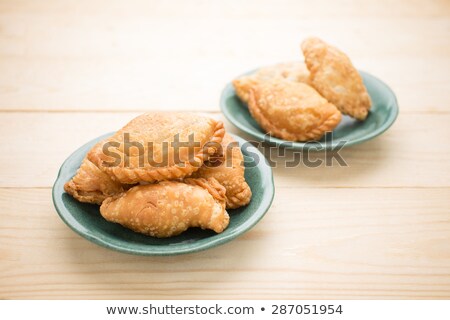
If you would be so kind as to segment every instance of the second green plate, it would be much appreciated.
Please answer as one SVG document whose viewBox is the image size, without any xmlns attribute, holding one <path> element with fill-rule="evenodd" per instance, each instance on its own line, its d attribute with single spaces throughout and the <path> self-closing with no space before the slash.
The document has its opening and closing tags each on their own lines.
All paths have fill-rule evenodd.
<svg viewBox="0 0 450 320">
<path fill-rule="evenodd" d="M 276 138 L 265 133 L 264 131 L 251 116 L 247 107 L 237 96 L 231 83 L 227 84 L 221 95 L 220 104 L 222 111 L 228 120 L 238 128 L 259 141 L 263 141 L 280 147 L 304 150 L 309 149 L 319 151 L 327 149 L 331 149 L 339 145 L 349 146 L 361 143 L 374 138 L 388 129 L 394 122 L 398 114 L 398 104 L 394 93 L 387 85 L 377 78 L 367 73 L 360 72 L 372 101 L 372 107 L 366 120 L 361 122 L 344 115 L 341 122 L 332 134 L 329 133 L 319 141 L 309 142 L 293 142 Z"/>
</svg>

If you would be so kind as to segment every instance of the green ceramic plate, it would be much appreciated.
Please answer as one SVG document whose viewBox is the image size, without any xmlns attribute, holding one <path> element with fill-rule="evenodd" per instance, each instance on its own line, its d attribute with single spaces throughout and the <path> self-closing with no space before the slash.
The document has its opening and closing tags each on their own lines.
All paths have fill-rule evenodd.
<svg viewBox="0 0 450 320">
<path fill-rule="evenodd" d="M 196 228 L 192 228 L 178 236 L 165 239 L 159 239 L 136 233 L 117 224 L 108 222 L 99 214 L 99 206 L 78 202 L 64 191 L 63 186 L 76 172 L 88 150 L 97 142 L 113 134 L 113 132 L 93 140 L 76 150 L 62 165 L 52 191 L 54 205 L 59 215 L 68 226 L 83 237 L 95 243 L 105 247 L 127 253 L 142 255 L 173 255 L 194 252 L 214 247 L 229 241 L 249 230 L 263 217 L 271 205 L 274 195 L 274 188 L 272 171 L 265 158 L 258 150 L 240 137 L 233 136 L 239 143 L 245 159 L 245 177 L 253 193 L 252 199 L 249 205 L 238 209 L 228 210 L 230 217 L 230 223 L 226 230 L 220 234 Z"/>
<path fill-rule="evenodd" d="M 251 116 L 246 105 L 242 103 L 235 93 L 235 91 L 231 83 L 226 86 L 222 93 L 220 103 L 222 111 L 228 120 L 241 130 L 252 136 L 259 141 L 264 141 L 282 147 L 302 150 L 311 149 L 319 151 L 326 149 L 330 149 L 345 142 L 345 146 L 349 146 L 361 143 L 374 138 L 388 129 L 394 122 L 398 114 L 398 104 L 394 93 L 385 83 L 373 76 L 364 72 L 360 72 L 373 104 L 370 112 L 366 120 L 361 122 L 344 115 L 341 122 L 332 134 L 328 134 L 319 141 L 303 143 L 301 142 L 293 142 L 269 136 L 265 133 Z"/>
</svg>

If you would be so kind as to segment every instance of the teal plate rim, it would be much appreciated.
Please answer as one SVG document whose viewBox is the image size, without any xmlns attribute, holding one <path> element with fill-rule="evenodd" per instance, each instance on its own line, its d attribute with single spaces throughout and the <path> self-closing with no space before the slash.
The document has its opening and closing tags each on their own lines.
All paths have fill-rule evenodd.
<svg viewBox="0 0 450 320">
<path fill-rule="evenodd" d="M 224 244 L 234 239 L 248 231 L 258 223 L 264 216 L 271 206 L 274 198 L 275 190 L 272 169 L 269 165 L 267 160 L 259 150 L 244 139 L 238 136 L 230 134 L 239 144 L 244 155 L 246 168 L 245 173 L 247 179 L 248 167 L 248 162 L 254 163 L 256 156 L 259 157 L 256 166 L 250 169 L 257 169 L 258 177 L 263 188 L 255 190 L 256 185 L 251 184 L 252 181 L 247 181 L 254 194 L 251 201 L 261 201 L 257 205 L 256 209 L 247 219 L 232 230 L 227 229 L 223 232 L 219 234 L 209 233 L 212 235 L 193 242 L 186 241 L 175 244 L 163 245 L 147 245 L 138 248 L 131 243 L 126 243 L 122 241 L 115 243 L 108 242 L 88 226 L 75 219 L 70 209 L 66 208 L 64 197 L 71 197 L 65 192 L 63 187 L 66 181 L 71 178 L 79 167 L 84 156 L 87 152 L 95 143 L 112 135 L 112 132 L 96 138 L 83 145 L 75 151 L 65 160 L 60 169 L 56 180 L 52 189 L 52 197 L 55 208 L 59 216 L 64 222 L 71 229 L 84 238 L 100 246 L 117 251 L 130 254 L 148 256 L 164 256 L 177 255 L 198 252 Z M 248 206 L 233 210 L 227 210 L 233 220 L 233 211 L 238 210 L 243 212 L 250 207 L 251 202 Z M 124 230 L 123 232 L 135 234 L 134 232 L 119 225 L 116 225 Z M 86 204 L 79 203 L 80 209 Z M 151 238 L 155 241 L 159 241 L 161 239 Z M 197 229 L 201 232 L 208 232 L 208 231 Z M 137 236 L 147 237 L 142 234 Z M 105 220 L 107 224 L 112 223 Z"/>
<path fill-rule="evenodd" d="M 243 112 L 247 113 L 251 117 L 247 108 L 237 97 L 231 81 L 225 87 L 222 92 L 220 99 L 220 107 L 227 120 L 239 129 L 259 141 L 282 148 L 297 150 L 301 150 L 322 151 L 336 148 L 343 143 L 344 139 L 336 139 L 329 141 L 332 134 L 328 133 L 320 141 L 300 142 L 294 142 L 277 138 L 266 134 L 255 122 L 255 126 L 251 127 L 241 122 L 230 110 L 229 101 L 233 100 L 241 105 Z M 388 85 L 376 77 L 366 72 L 358 70 L 373 102 L 376 95 L 382 94 L 383 98 L 386 102 L 385 108 L 388 109 L 389 113 L 383 123 L 374 130 L 365 135 L 355 139 L 345 140 L 343 147 L 347 147 L 359 144 L 372 139 L 380 135 L 388 129 L 394 123 L 398 116 L 399 111 L 398 102 L 394 92 Z M 368 117 L 374 117 L 374 113 L 382 112 L 382 110 L 373 105 Z M 242 74 L 241 76 L 252 74 L 259 69 L 255 69 Z M 342 119 L 346 118 L 350 119 L 350 117 L 344 115 Z M 354 120 L 355 124 L 358 121 Z M 334 130 L 339 129 L 339 126 Z"/>
</svg>

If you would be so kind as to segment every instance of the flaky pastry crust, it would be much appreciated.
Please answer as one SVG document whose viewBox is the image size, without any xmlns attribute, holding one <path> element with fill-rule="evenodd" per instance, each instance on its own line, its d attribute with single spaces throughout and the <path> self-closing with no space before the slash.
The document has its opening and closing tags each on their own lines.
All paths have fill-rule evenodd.
<svg viewBox="0 0 450 320">
<path fill-rule="evenodd" d="M 282 79 L 295 82 L 309 83 L 309 72 L 306 66 L 303 62 L 289 62 L 287 63 L 282 63 L 258 69 L 255 73 L 235 79 L 233 82 L 234 87 L 237 95 L 243 102 L 248 103 L 250 89 L 256 85 L 263 82 Z"/>
<path fill-rule="evenodd" d="M 260 84 L 250 91 L 249 100 L 249 109 L 252 116 L 266 132 L 272 135 L 286 140 L 295 141 L 303 141 L 318 140 L 328 131 L 332 131 L 339 123 L 341 119 L 341 114 L 337 108 L 326 100 L 309 85 L 302 83 L 286 81 L 272 81 Z"/>
<path fill-rule="evenodd" d="M 89 159 L 85 158 L 73 178 L 67 182 L 64 186 L 65 191 L 81 202 L 97 204 L 101 204 L 106 198 L 125 191 L 123 185 L 119 182 L 113 179 L 107 174 L 101 170 L 93 163 Z M 101 144 L 97 144 L 91 149 L 95 150 L 99 148 Z"/>
<path fill-rule="evenodd" d="M 106 220 L 120 224 L 136 232 L 160 238 L 164 238 L 177 235 L 192 227 L 199 227 L 203 229 L 210 229 L 218 233 L 222 232 L 228 225 L 229 217 L 225 209 L 225 188 L 213 179 L 187 179 L 183 182 L 175 181 L 164 181 L 153 184 L 135 186 L 126 192 L 106 199 L 100 207 L 101 214 Z"/>
<path fill-rule="evenodd" d="M 367 116 L 371 106 L 371 100 L 360 75 L 346 55 L 338 49 L 317 38 L 310 38 L 303 41 L 301 47 L 305 57 L 305 61 L 310 73 L 310 83 L 318 92 L 330 102 L 334 104 L 341 112 L 359 120 L 364 120 Z"/>
<path fill-rule="evenodd" d="M 115 134 L 104 142 L 105 150 L 107 145 L 109 154 L 104 153 L 103 146 L 100 151 L 89 152 L 88 159 L 94 163 L 105 172 L 122 183 L 131 184 L 144 181 L 149 182 L 183 178 L 198 170 L 208 156 L 217 150 L 212 147 L 206 147 L 209 143 L 213 145 L 221 142 L 225 132 L 222 122 L 198 115 L 186 113 L 173 113 L 155 112 L 141 115 L 131 121 Z M 125 134 L 129 134 L 129 140 L 140 144 L 144 148 L 141 150 L 137 147 L 128 148 L 128 153 L 124 139 Z M 173 144 L 177 136 L 179 142 L 187 143 L 192 133 L 194 138 L 189 143 L 189 148 L 174 148 Z M 189 149 L 194 152 L 189 153 Z"/>
<path fill-rule="evenodd" d="M 193 177 L 206 178 L 214 178 L 226 188 L 226 209 L 235 209 L 246 205 L 250 202 L 252 195 L 251 190 L 244 177 L 244 158 L 238 143 L 229 135 L 226 133 L 221 143 L 222 149 L 220 154 L 213 155 L 214 162 L 210 161 L 205 162 L 201 168 L 193 174 Z"/>
</svg>

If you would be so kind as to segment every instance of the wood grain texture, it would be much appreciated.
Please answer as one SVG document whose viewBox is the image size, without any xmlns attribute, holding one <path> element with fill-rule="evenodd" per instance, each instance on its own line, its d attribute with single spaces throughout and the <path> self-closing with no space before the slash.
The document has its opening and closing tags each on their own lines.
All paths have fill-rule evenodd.
<svg viewBox="0 0 450 320">
<path fill-rule="evenodd" d="M 0 221 L 0 299 L 197 299 L 275 299 L 450 299 L 450 128 L 450 2 L 446 0 L 425 1 L 357 0 L 330 1 L 282 0 L 178 1 L 118 0 L 46 1 L 0 0 Z M 207 251 L 177 257 L 140 257 L 113 252 L 88 242 L 74 233 L 59 218 L 51 201 L 51 188 L 61 164 L 76 148 L 99 135 L 116 130 L 139 113 L 151 110 L 173 110 L 203 112 L 220 120 L 219 95 L 226 83 L 243 72 L 272 63 L 301 59 L 299 42 L 309 35 L 317 35 L 344 49 L 358 67 L 380 78 L 393 88 L 400 103 L 400 115 L 393 127 L 375 140 L 343 150 L 341 154 L 349 166 L 284 168 L 295 155 L 274 156 L 276 193 L 272 208 L 254 229 L 232 242 Z M 249 138 L 226 121 L 227 130 Z M 326 155 L 319 153 L 311 158 L 324 160 Z"/>
<path fill-rule="evenodd" d="M 150 108 L 163 108 L 167 110 L 185 110 L 218 111 L 218 97 L 225 84 L 242 73 L 264 65 L 293 60 L 302 60 L 299 47 L 301 40 L 310 35 L 320 36 L 343 48 L 352 58 L 356 66 L 381 78 L 393 87 L 405 112 L 448 112 L 448 108 L 441 102 L 450 100 L 450 92 L 445 89 L 450 83 L 450 49 L 448 45 L 450 28 L 448 1 L 424 2 L 413 6 L 402 2 L 373 0 L 363 5 L 355 1 L 331 4 L 327 2 L 285 1 L 285 5 L 268 1 L 233 1 L 223 5 L 219 1 L 178 4 L 176 11 L 158 1 L 139 1 L 132 5 L 121 4 L 111 5 L 111 1 L 42 2 L 38 5 L 28 2 L 19 3 L 3 1 L 0 9 L 0 110 L 146 110 Z"/>
<path fill-rule="evenodd" d="M 141 257 L 122 254 L 99 247 L 74 234 L 58 217 L 51 203 L 51 189 L 0 189 L 0 209 L 2 216 L 0 223 L 0 249 L 2 261 L 0 268 L 0 298 L 206 298 L 294 298 L 450 298 L 450 218 L 448 211 L 450 192 L 449 188 L 423 189 L 390 189 L 382 188 L 362 189 L 352 188 L 315 190 L 309 189 L 277 188 L 277 194 L 272 209 L 252 231 L 225 245 L 200 253 L 171 257 Z M 293 198 L 298 199 L 293 206 Z"/>
<path fill-rule="evenodd" d="M 311 161 L 318 160 L 324 162 L 317 168 L 308 168 L 303 162 L 293 168 L 285 167 L 296 159 L 301 156 L 288 151 L 285 156 L 278 156 L 276 150 L 272 150 L 272 159 L 277 186 L 306 188 L 311 187 L 435 187 L 449 187 L 450 162 L 443 160 L 450 158 L 450 147 L 437 142 L 446 137 L 450 137 L 450 114 L 423 114 L 417 115 L 401 114 L 392 128 L 380 137 L 361 145 L 342 150 L 340 154 L 347 163 L 347 167 L 338 166 L 335 161 L 331 167 L 325 165 L 325 153 L 311 154 Z M 6 147 L 8 152 L 0 153 L 0 167 L 8 168 L 0 177 L 0 187 L 52 187 L 61 163 L 76 149 L 91 139 L 112 131 L 116 131 L 139 113 L 0 113 L 0 119 L 3 124 L 0 128 L 0 143 Z M 246 135 L 233 128 L 231 124 L 225 122 L 226 129 L 247 138 Z M 220 113 L 208 113 L 215 118 L 225 120 Z M 12 135 L 17 143 L 13 144 L 8 142 Z M 261 149 L 269 157 L 269 149 Z"/>
</svg>

